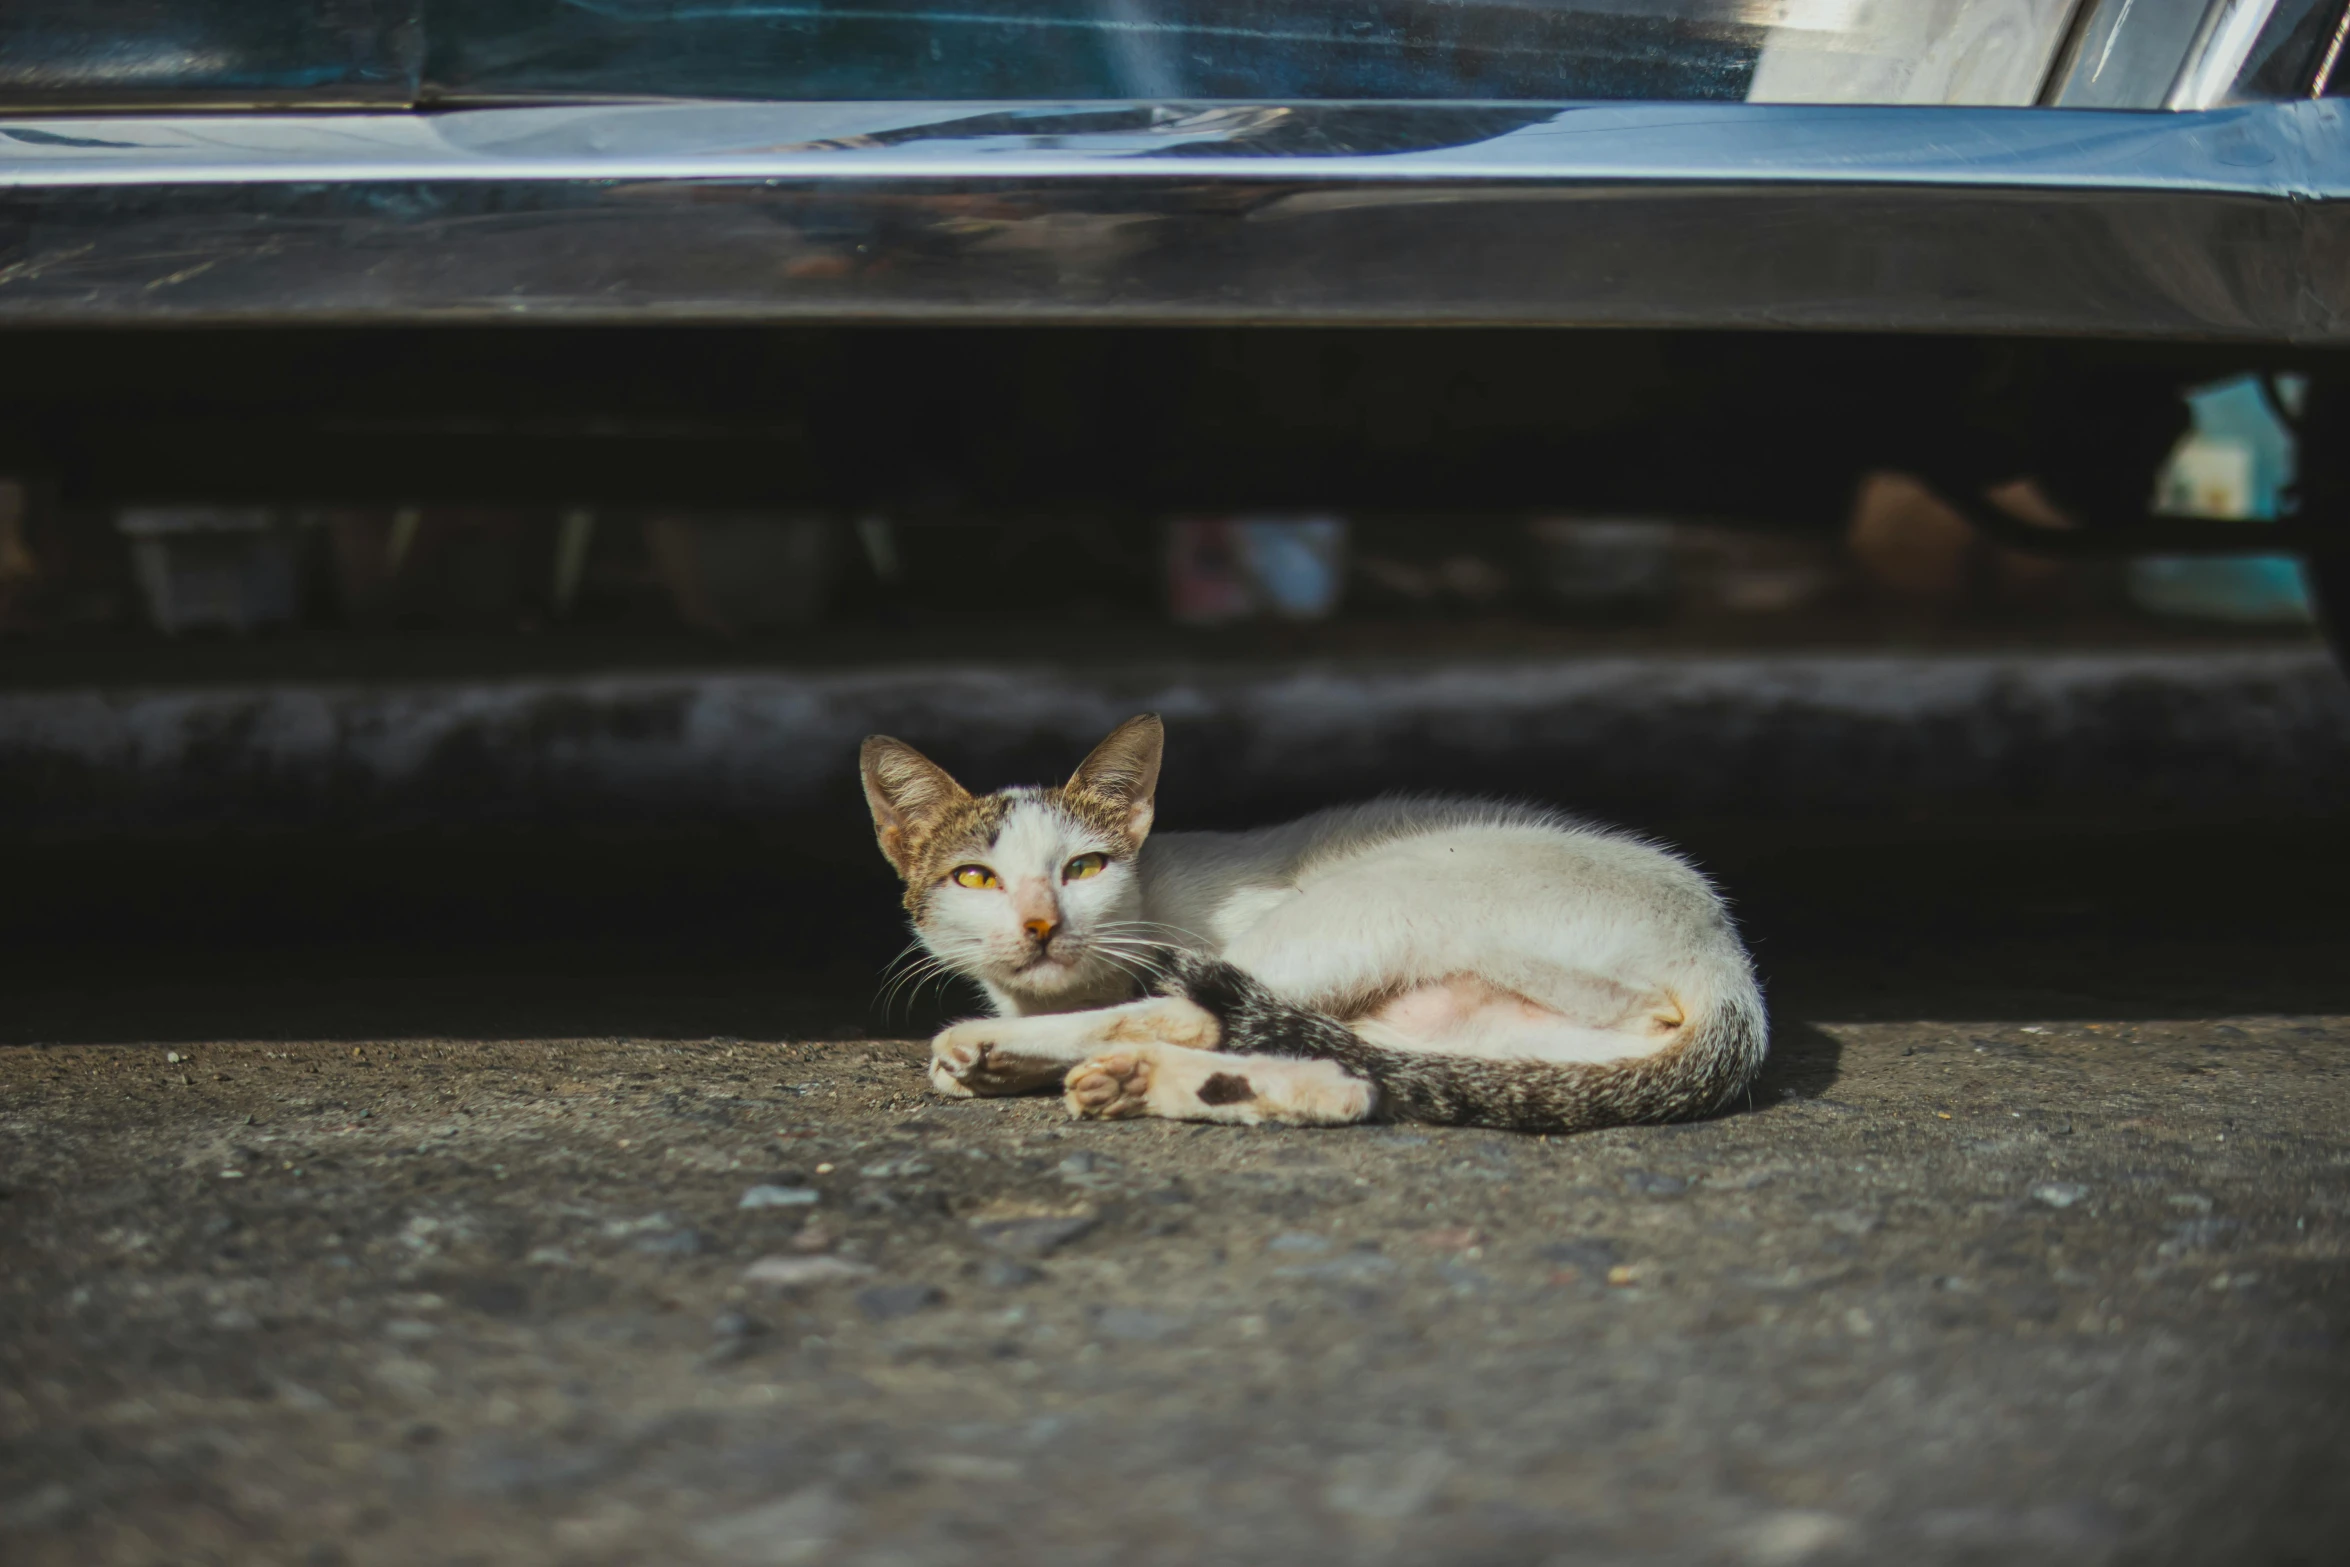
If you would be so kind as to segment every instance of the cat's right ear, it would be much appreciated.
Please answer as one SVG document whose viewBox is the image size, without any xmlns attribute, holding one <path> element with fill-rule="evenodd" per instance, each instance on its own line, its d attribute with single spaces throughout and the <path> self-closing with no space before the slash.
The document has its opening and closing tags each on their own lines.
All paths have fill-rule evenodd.
<svg viewBox="0 0 2350 1567">
<path fill-rule="evenodd" d="M 910 746 L 889 736 L 870 736 L 862 744 L 860 759 L 862 781 L 881 851 L 903 878 L 913 873 L 907 855 L 922 826 L 950 808 L 968 801 L 970 796 L 948 773 Z"/>
</svg>

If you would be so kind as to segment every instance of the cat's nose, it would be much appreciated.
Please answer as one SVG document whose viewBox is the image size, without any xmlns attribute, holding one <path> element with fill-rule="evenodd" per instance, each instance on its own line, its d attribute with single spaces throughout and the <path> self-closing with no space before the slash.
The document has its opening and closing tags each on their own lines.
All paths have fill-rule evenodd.
<svg viewBox="0 0 2350 1567">
<path fill-rule="evenodd" d="M 1022 927 L 1029 936 L 1040 942 L 1048 940 L 1057 927 L 1057 922 L 1050 918 L 1039 917 L 1025 920 Z"/>
</svg>

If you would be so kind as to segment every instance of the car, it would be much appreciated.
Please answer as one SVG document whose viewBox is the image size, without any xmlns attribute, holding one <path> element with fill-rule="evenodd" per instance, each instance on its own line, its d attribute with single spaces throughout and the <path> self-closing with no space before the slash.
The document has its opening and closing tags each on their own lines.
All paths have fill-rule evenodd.
<svg viewBox="0 0 2350 1567">
<path fill-rule="evenodd" d="M 2056 553 L 2243 551 L 2242 521 L 2147 516 L 2149 478 L 2186 427 L 2180 387 L 2229 372 L 2306 378 L 2298 513 L 2263 526 L 2262 547 L 2301 550 L 2326 597 L 2349 597 L 2350 385 L 2350 13 L 2339 0 L 1923 0 L 1879 7 L 1710 0 L 1401 0 L 1355 13 L 1293 0 L 1002 0 L 946 13 L 893 4 L 349 0 L 21 0 L 0 17 L 0 326 L 9 365 L 0 460 L 94 504 L 185 494 L 257 501 L 602 497 L 709 505 L 868 506 L 963 516 L 1060 508 L 1141 520 L 1170 510 L 1305 507 L 1468 513 L 1576 503 L 1818 526 L 1866 467 L 1915 471 L 2002 543 Z"/>
</svg>

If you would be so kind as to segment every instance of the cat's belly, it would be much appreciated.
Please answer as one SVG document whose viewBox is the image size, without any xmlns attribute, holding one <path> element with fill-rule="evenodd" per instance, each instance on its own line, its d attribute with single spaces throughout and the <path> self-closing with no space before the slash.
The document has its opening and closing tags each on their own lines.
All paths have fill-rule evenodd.
<svg viewBox="0 0 2350 1567">
<path fill-rule="evenodd" d="M 1524 996 L 1495 987 L 1474 975 L 1462 974 L 1403 992 L 1372 1009 L 1364 1016 L 1411 1035 L 1437 1036 L 1477 1024 L 1517 1022 L 1551 1026 L 1566 1020 L 1563 1015 Z"/>
<path fill-rule="evenodd" d="M 1595 1025 L 1464 972 L 1414 987 L 1386 999 L 1351 1021 L 1358 1031 L 1392 1045 L 1424 1052 L 1508 1059 L 1602 1062 L 1644 1056 L 1671 1042 L 1683 1020 L 1679 1006 L 1663 1002 L 1636 1019 L 1615 1020 L 1616 1026 Z"/>
</svg>

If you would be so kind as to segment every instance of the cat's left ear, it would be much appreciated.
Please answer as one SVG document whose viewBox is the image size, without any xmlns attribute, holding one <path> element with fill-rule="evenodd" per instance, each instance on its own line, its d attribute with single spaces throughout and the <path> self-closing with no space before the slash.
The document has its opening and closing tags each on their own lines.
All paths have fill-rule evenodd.
<svg viewBox="0 0 2350 1567">
<path fill-rule="evenodd" d="M 1149 833 L 1154 818 L 1155 794 L 1164 747 L 1164 726 L 1156 714 L 1142 714 L 1123 722 L 1088 755 L 1066 784 L 1066 792 L 1089 795 L 1124 808 L 1126 831 L 1132 844 L 1139 846 Z"/>
</svg>

